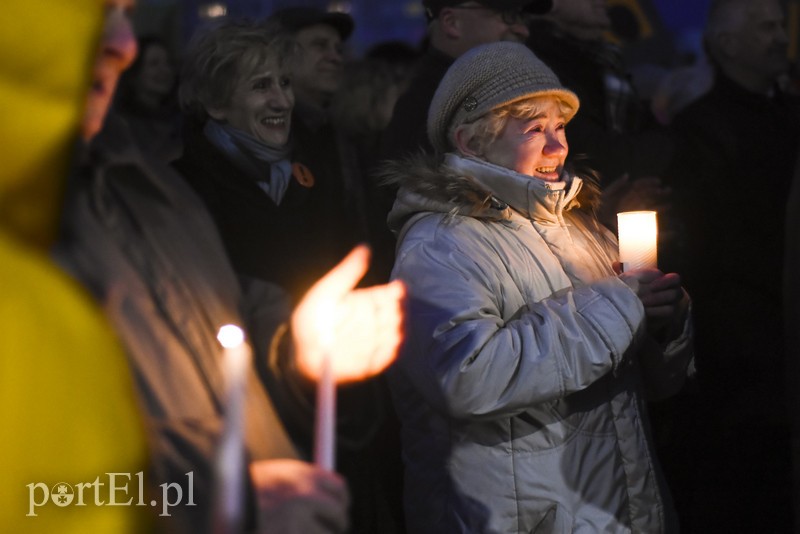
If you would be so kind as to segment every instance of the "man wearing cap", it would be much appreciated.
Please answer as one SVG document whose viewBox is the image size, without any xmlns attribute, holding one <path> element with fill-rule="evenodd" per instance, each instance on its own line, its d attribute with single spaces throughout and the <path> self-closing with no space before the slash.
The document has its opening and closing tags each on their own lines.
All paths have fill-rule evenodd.
<svg viewBox="0 0 800 534">
<path fill-rule="evenodd" d="M 427 138 L 425 126 L 428 108 L 438 84 L 454 60 L 476 45 L 500 41 L 524 42 L 528 35 L 526 16 L 551 11 L 554 0 L 459 1 L 455 0 L 423 0 L 428 26 L 429 45 L 419 64 L 417 73 L 405 94 L 401 96 L 395 107 L 392 119 L 384 135 L 381 151 L 383 159 L 392 159 L 417 151 L 421 147 L 427 152 L 433 152 Z"/>
<path fill-rule="evenodd" d="M 343 44 L 353 32 L 354 22 L 349 14 L 327 11 L 311 7 L 294 7 L 278 10 L 268 18 L 267 22 L 276 22 L 293 36 L 300 50 L 292 62 L 292 87 L 295 97 L 295 105 L 292 115 L 291 139 L 294 146 L 294 159 L 309 169 L 315 181 L 325 181 L 336 186 L 337 193 L 331 201 L 341 206 L 341 221 L 347 234 L 343 239 L 363 241 L 368 239 L 365 190 L 354 147 L 349 144 L 331 121 L 329 114 L 331 99 L 340 86 L 343 74 Z"/>
<path fill-rule="evenodd" d="M 343 44 L 354 30 L 354 20 L 346 13 L 328 12 L 309 7 L 279 9 L 269 19 L 279 21 L 284 28 L 293 34 L 301 50 L 302 58 L 294 64 L 292 83 L 297 103 L 318 110 L 324 110 L 329 106 L 331 98 L 340 85 L 343 71 Z"/>
<path fill-rule="evenodd" d="M 326 183 L 332 194 L 329 202 L 339 207 L 337 214 L 340 238 L 343 242 L 368 241 L 377 252 L 367 220 L 367 192 L 355 149 L 331 120 L 329 108 L 333 95 L 339 88 L 343 74 L 343 45 L 354 30 L 354 21 L 349 15 L 310 7 L 292 7 L 276 11 L 267 19 L 267 23 L 276 22 L 293 36 L 300 49 L 291 66 L 291 82 L 295 97 L 291 126 L 291 141 L 293 145 L 293 161 L 307 166 L 316 184 Z M 389 534 L 401 531 L 402 515 L 399 493 L 395 498 L 393 487 L 401 484 L 393 464 L 388 459 L 394 452 L 399 458 L 399 445 L 390 451 L 376 440 L 383 435 L 386 423 L 384 398 L 389 398 L 382 380 L 378 378 L 338 389 L 339 414 L 347 414 L 350 440 L 339 437 L 336 468 L 347 480 L 351 496 L 350 516 L 352 532 L 378 532 Z M 371 270 L 365 278 L 372 283 L 378 279 Z"/>
<path fill-rule="evenodd" d="M 652 268 L 619 268 L 615 235 L 598 223 L 594 210 L 599 198 L 598 183 L 569 169 L 566 126 L 580 108 L 577 96 L 563 86 L 553 72 L 522 43 L 498 42 L 477 46 L 457 59 L 443 78 L 431 102 L 426 128 L 436 157 L 412 157 L 385 169 L 400 187 L 388 222 L 399 237 L 393 277 L 406 281 L 410 300 L 405 342 L 398 360 L 389 371 L 390 385 L 402 425 L 406 520 L 413 533 L 666 533 L 677 532 L 674 511 L 653 451 L 644 400 L 672 396 L 683 385 L 692 361 L 689 301 L 677 275 Z"/>
</svg>

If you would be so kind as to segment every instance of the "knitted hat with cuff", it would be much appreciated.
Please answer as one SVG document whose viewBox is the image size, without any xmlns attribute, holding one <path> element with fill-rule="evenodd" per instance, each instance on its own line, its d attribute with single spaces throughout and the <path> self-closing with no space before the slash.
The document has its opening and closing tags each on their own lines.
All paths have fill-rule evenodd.
<svg viewBox="0 0 800 534">
<path fill-rule="evenodd" d="M 571 110 L 565 118 L 569 122 L 579 107 L 579 101 L 575 93 L 563 87 L 553 71 L 523 44 L 511 42 L 496 42 L 475 47 L 458 58 L 450 67 L 436 90 L 428 112 L 427 127 L 428 136 L 437 153 L 446 152 L 450 146 L 450 136 L 457 126 L 477 119 L 497 107 L 534 96 L 554 96 L 568 104 Z"/>
</svg>

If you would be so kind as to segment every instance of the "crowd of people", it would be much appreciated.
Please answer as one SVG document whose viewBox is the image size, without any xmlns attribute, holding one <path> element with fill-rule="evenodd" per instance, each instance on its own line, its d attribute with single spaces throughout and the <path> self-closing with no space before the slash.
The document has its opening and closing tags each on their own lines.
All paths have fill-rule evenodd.
<svg viewBox="0 0 800 534">
<path fill-rule="evenodd" d="M 383 534 L 525 532 L 794 532 L 800 525 L 800 403 L 797 329 L 798 195 L 800 188 L 800 92 L 792 82 L 786 25 L 781 0 L 711 0 L 701 56 L 640 88 L 604 0 L 420 0 L 429 28 L 419 46 L 387 41 L 354 58 L 345 47 L 357 24 L 349 14 L 310 7 L 281 8 L 262 20 L 220 17 L 197 28 L 182 51 L 170 48 L 170 35 L 137 35 L 131 20 L 136 0 L 83 0 L 66 14 L 57 0 L 13 1 L 0 32 L 2 138 L 9 156 L 0 179 L 3 344 L 0 356 L 0 415 L 10 426 L 0 449 L 0 522 L 16 532 L 226 532 Z M 241 482 L 240 518 L 222 517 L 221 440 L 232 412 L 226 350 L 216 336 L 228 323 L 241 326 L 253 357 L 244 370 L 240 465 L 223 464 Z M 659 266 L 623 269 L 617 248 L 617 212 L 655 210 L 659 218 Z M 336 383 L 335 471 L 313 463 L 317 382 Z M 122 476 L 141 485 L 138 494 L 113 480 Z"/>
</svg>

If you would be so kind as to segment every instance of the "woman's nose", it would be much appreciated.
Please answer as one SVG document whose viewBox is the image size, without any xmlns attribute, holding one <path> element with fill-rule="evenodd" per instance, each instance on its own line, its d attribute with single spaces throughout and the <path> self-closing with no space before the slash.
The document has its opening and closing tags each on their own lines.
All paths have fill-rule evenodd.
<svg viewBox="0 0 800 534">
<path fill-rule="evenodd" d="M 132 63 L 137 53 L 137 43 L 131 20 L 123 10 L 119 9 L 114 9 L 107 13 L 103 36 L 103 43 L 104 53 L 117 57 L 125 69 Z"/>
<path fill-rule="evenodd" d="M 283 110 L 293 108 L 294 99 L 292 90 L 287 88 L 278 88 L 272 93 L 272 97 L 270 103 L 274 108 Z"/>
<path fill-rule="evenodd" d="M 548 155 L 557 155 L 562 156 L 566 155 L 567 151 L 567 145 L 565 141 L 561 139 L 557 135 L 553 134 L 548 134 L 546 142 L 544 147 L 543 152 Z"/>
</svg>

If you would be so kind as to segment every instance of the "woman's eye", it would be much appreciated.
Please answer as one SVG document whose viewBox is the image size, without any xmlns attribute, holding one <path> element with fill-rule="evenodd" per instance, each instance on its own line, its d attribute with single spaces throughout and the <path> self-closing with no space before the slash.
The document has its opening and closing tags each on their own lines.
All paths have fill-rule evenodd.
<svg viewBox="0 0 800 534">
<path fill-rule="evenodd" d="M 282 78 L 280 81 L 280 85 L 283 89 L 284 88 L 291 86 L 291 80 L 288 78 Z"/>
<path fill-rule="evenodd" d="M 253 84 L 253 88 L 257 90 L 267 89 L 268 85 L 267 81 L 263 80 L 258 80 Z"/>
</svg>

